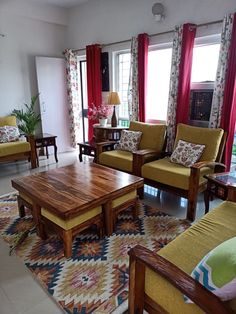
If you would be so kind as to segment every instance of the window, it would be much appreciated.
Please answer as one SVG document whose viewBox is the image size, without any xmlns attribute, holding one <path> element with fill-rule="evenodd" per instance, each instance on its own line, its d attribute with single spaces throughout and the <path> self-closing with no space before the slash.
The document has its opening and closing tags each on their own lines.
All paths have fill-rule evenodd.
<svg viewBox="0 0 236 314">
<path fill-rule="evenodd" d="M 148 69 L 147 92 L 146 119 L 148 121 L 163 120 L 165 121 L 167 117 L 167 113 L 169 89 L 171 65 L 172 49 L 170 48 L 161 49 L 149 51 L 148 60 Z"/>
<path fill-rule="evenodd" d="M 87 78 L 86 59 L 85 61 L 82 57 L 81 59 L 78 59 L 79 69 L 78 78 L 79 76 L 79 89 L 78 94 L 79 92 L 79 98 L 81 102 L 82 110 L 82 129 L 83 131 L 81 135 L 81 139 L 78 140 L 85 142 L 88 141 L 88 112 L 87 93 Z"/>
<path fill-rule="evenodd" d="M 207 82 L 211 81 L 214 82 L 215 80 L 216 74 L 219 55 L 220 44 L 214 44 L 210 45 L 207 45 L 194 47 L 193 52 L 192 73 L 191 78 L 191 82 Z"/>
<path fill-rule="evenodd" d="M 220 44 L 216 43 L 212 44 L 207 44 L 203 45 L 195 46 L 193 50 L 193 56 L 192 69 L 191 82 L 190 105 L 190 124 L 199 126 L 203 126 L 208 127 L 208 123 L 210 116 L 212 101 L 214 85 L 218 63 L 219 53 Z"/>
<path fill-rule="evenodd" d="M 115 57 L 116 65 L 115 72 L 116 70 L 116 88 L 115 88 L 118 92 L 120 97 L 121 103 L 120 107 L 118 105 L 119 111 L 119 119 L 129 119 L 128 108 L 128 101 L 127 97 L 128 91 L 129 78 L 130 68 L 130 53 L 128 52 L 119 52 L 121 53 L 117 53 Z"/>
</svg>

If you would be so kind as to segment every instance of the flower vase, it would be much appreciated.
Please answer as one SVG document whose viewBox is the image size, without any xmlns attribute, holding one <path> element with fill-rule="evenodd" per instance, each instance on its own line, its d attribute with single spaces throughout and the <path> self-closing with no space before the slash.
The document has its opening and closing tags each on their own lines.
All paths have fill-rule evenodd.
<svg viewBox="0 0 236 314">
<path fill-rule="evenodd" d="M 100 126 L 104 126 L 102 127 L 106 126 L 107 122 L 107 118 L 102 118 L 98 120 L 100 121 L 99 122 Z"/>
</svg>

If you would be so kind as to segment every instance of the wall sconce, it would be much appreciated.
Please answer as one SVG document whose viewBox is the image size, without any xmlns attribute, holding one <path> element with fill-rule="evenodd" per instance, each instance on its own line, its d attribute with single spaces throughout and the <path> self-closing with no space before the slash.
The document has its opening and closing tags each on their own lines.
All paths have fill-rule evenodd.
<svg viewBox="0 0 236 314">
<path fill-rule="evenodd" d="M 164 11 L 164 7 L 162 3 L 154 3 L 152 7 L 152 13 L 154 17 L 155 21 L 159 22 L 160 21 L 164 19 L 165 18 Z"/>
</svg>

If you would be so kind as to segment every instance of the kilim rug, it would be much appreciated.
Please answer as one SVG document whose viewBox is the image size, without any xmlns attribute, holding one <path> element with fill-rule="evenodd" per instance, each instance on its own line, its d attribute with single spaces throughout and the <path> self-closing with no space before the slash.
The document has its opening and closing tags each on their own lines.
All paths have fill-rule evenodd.
<svg viewBox="0 0 236 314">
<path fill-rule="evenodd" d="M 129 262 L 128 253 L 129 249 L 137 244 L 142 245 L 156 252 L 190 226 L 189 222 L 177 219 L 146 205 L 139 204 L 139 218 L 134 221 L 129 209 L 119 216 L 115 233 L 111 236 L 99 240 L 94 229 L 78 236 L 73 243 L 73 253 L 71 259 L 65 259 L 63 255 L 62 243 L 55 235 L 51 235 L 48 240 L 42 241 L 34 232 L 30 233 L 23 243 L 14 251 L 24 262 L 40 283 L 53 297 L 64 311 L 71 314 L 104 313 L 123 313 L 127 308 L 129 269 L 128 271 Z M 29 210 L 24 218 L 19 218 L 16 200 L 16 194 L 10 194 L 0 197 L 0 233 L 4 240 L 12 244 L 15 236 L 22 231 L 29 230 L 34 224 Z"/>
</svg>

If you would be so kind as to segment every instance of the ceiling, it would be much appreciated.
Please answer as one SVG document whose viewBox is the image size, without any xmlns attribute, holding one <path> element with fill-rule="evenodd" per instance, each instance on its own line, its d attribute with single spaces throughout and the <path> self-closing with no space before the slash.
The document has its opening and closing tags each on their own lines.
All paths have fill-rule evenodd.
<svg viewBox="0 0 236 314">
<path fill-rule="evenodd" d="M 55 5 L 66 8 L 71 8 L 76 6 L 80 4 L 89 1 L 87 0 L 28 0 L 28 1 L 40 3 L 46 4 Z"/>
</svg>

